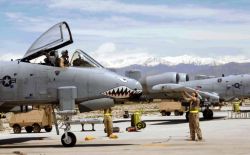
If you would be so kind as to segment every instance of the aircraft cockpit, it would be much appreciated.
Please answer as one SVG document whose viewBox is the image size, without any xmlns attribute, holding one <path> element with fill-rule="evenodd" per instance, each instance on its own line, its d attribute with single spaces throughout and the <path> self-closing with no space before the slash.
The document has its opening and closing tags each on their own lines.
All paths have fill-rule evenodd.
<svg viewBox="0 0 250 155">
<path fill-rule="evenodd" d="M 25 62 L 38 63 L 38 64 L 51 66 L 60 67 L 59 63 L 61 55 L 62 49 L 63 48 L 68 45 L 73 43 L 73 41 L 70 29 L 67 23 L 66 22 L 62 22 L 55 25 L 49 29 L 38 38 L 31 46 L 20 61 Z M 70 64 L 65 66 L 69 67 L 67 66 L 76 67 L 98 67 L 103 68 L 103 66 L 87 54 L 81 50 L 77 49 L 73 54 L 71 59 L 72 60 L 68 59 L 68 54 L 66 60 Z M 54 62 L 49 62 L 50 58 Z"/>
</svg>

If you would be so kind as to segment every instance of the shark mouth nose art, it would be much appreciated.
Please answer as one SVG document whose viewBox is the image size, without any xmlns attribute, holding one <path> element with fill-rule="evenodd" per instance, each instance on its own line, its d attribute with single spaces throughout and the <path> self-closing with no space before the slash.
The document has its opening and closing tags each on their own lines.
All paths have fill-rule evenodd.
<svg viewBox="0 0 250 155">
<path fill-rule="evenodd" d="M 133 90 L 125 86 L 119 86 L 121 87 L 117 87 L 109 90 L 101 94 L 114 98 L 128 98 L 134 95 L 138 95 L 138 94 L 142 93 L 142 90 Z"/>
</svg>

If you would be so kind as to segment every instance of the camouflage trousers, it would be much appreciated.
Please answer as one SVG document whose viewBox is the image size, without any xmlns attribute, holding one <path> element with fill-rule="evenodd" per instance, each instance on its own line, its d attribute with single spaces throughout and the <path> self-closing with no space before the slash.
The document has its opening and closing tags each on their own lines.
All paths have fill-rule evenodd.
<svg viewBox="0 0 250 155">
<path fill-rule="evenodd" d="M 197 134 L 198 140 L 202 140 L 202 135 L 201 130 L 199 124 L 199 113 L 189 113 L 189 124 L 190 132 L 190 136 L 192 140 L 195 140 L 195 134 Z"/>
<path fill-rule="evenodd" d="M 0 119 L 0 131 L 4 131 L 3 121 Z"/>
<path fill-rule="evenodd" d="M 104 118 L 104 122 L 105 130 L 107 134 L 108 138 L 111 134 L 112 136 L 113 130 L 113 124 L 111 116 L 105 115 Z"/>
</svg>

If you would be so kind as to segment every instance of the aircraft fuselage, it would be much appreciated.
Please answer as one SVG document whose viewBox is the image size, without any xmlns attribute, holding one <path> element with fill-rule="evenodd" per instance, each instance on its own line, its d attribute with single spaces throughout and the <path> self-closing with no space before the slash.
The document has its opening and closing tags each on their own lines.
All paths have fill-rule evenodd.
<svg viewBox="0 0 250 155">
<path fill-rule="evenodd" d="M 0 62 L 0 107 L 12 106 L 17 105 L 43 104 L 47 104 L 49 103 L 53 104 L 58 103 L 58 88 L 66 86 L 75 86 L 77 89 L 77 96 L 76 103 L 78 103 L 89 100 L 108 97 L 106 92 L 115 88 L 123 86 L 131 89 L 132 90 L 141 90 L 141 86 L 137 81 L 120 76 L 114 73 L 103 68 L 86 68 L 68 67 L 64 68 L 48 66 L 39 64 L 35 64 L 15 61 L 9 62 Z M 117 91 L 112 94 L 114 98 L 120 96 L 122 91 L 118 91 L 118 89 L 114 89 Z"/>
</svg>

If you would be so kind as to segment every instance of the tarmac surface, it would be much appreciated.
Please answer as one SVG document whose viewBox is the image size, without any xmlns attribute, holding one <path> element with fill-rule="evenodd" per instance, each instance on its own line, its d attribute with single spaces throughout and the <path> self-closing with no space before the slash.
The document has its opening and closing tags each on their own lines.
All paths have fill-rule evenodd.
<svg viewBox="0 0 250 155">
<path fill-rule="evenodd" d="M 237 154 L 244 155 L 250 155 L 250 119 L 228 119 L 227 116 L 228 116 L 227 112 L 214 112 L 215 119 L 207 121 L 201 120 L 200 124 L 202 132 L 205 141 L 188 141 L 189 137 L 189 128 L 184 116 L 160 116 L 160 114 L 156 115 L 144 116 L 142 118 L 147 124 L 146 128 L 137 132 L 125 132 L 126 127 L 130 126 L 130 120 L 115 120 L 114 127 L 120 127 L 121 131 L 120 133 L 116 133 L 119 138 L 117 139 L 110 139 L 106 137 L 103 128 L 103 124 L 99 124 L 95 125 L 96 131 L 81 131 L 81 125 L 72 125 L 72 130 L 77 137 L 77 143 L 75 147 L 65 148 L 62 146 L 60 141 L 63 130 L 60 131 L 60 136 L 57 136 L 54 127 L 51 133 L 46 133 L 43 129 L 41 133 L 37 134 L 33 133 L 27 134 L 23 129 L 21 134 L 13 134 L 13 132 L 7 133 L 9 132 L 0 133 L 0 155 L 7 155 L 19 154 L 26 155 L 66 155 L 70 154 L 79 155 L 85 154 L 90 155 L 94 154 L 99 155 L 118 155 L 130 155 L 134 154 L 151 155 L 165 154 L 178 155 L 197 155 L 195 154 L 210 155 L 222 154 L 233 155 Z M 88 141 L 85 141 L 85 136 L 92 136 L 96 139 Z M 91 129 L 91 125 L 85 125 L 85 129 Z"/>
</svg>

